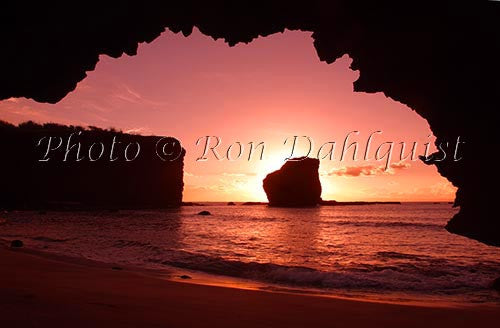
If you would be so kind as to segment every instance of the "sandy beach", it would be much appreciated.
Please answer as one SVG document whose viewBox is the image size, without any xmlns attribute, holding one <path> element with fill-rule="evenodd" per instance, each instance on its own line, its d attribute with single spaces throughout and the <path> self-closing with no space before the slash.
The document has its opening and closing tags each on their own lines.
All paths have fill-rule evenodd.
<svg viewBox="0 0 500 328">
<path fill-rule="evenodd" d="M 488 306 L 471 306 L 460 308 L 374 303 L 324 297 L 199 285 L 165 280 L 126 270 L 115 270 L 104 266 L 70 263 L 20 250 L 15 250 L 2 247 L 0 253 L 2 268 L 0 272 L 0 315 L 3 327 L 211 327 L 369 327 L 489 327 L 500 318 L 500 308 Z"/>
</svg>

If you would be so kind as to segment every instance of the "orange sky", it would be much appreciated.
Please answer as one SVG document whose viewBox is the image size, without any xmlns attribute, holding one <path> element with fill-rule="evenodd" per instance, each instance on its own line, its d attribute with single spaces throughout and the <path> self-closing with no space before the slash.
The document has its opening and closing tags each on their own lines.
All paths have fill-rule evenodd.
<svg viewBox="0 0 500 328">
<path fill-rule="evenodd" d="M 289 31 L 258 39 L 247 45 L 241 44 L 231 48 L 221 41 L 216 41 L 196 31 L 188 38 L 167 32 L 150 44 L 140 45 L 137 56 L 114 59 L 102 55 L 95 72 L 89 72 L 87 78 L 78 85 L 77 89 L 56 105 L 41 104 L 25 99 L 11 99 L 0 102 L 0 119 L 14 123 L 28 120 L 108 127 L 144 134 L 172 135 L 180 139 L 186 151 L 184 201 L 229 201 L 266 200 L 261 181 L 266 174 L 280 167 L 290 148 L 282 143 L 288 138 L 307 135 L 314 141 L 316 151 L 322 143 L 336 141 L 336 160 L 321 160 L 320 170 L 324 199 L 355 200 L 448 201 L 454 198 L 455 188 L 432 167 L 421 164 L 419 160 L 399 163 L 400 142 L 407 142 L 407 150 L 418 141 L 418 155 L 423 153 L 425 143 L 434 141 L 427 122 L 406 106 L 387 98 L 382 94 L 353 93 L 352 85 L 360 73 L 349 69 L 350 59 L 347 55 L 330 65 L 320 62 L 313 47 L 310 33 Z M 264 159 L 219 161 L 212 156 L 205 162 L 195 161 L 202 154 L 202 146 L 195 146 L 196 139 L 208 135 L 221 137 L 221 154 L 232 143 L 238 141 L 246 146 L 250 142 L 265 142 Z M 371 157 L 381 142 L 394 141 L 393 167 L 387 172 L 381 169 L 383 161 L 362 161 L 366 140 L 371 133 L 379 130 L 383 133 L 373 136 Z M 338 160 L 345 136 L 352 130 L 358 130 L 360 135 L 352 135 L 351 140 L 359 142 L 358 161 Z M 243 154 L 248 157 L 248 148 Z"/>
</svg>

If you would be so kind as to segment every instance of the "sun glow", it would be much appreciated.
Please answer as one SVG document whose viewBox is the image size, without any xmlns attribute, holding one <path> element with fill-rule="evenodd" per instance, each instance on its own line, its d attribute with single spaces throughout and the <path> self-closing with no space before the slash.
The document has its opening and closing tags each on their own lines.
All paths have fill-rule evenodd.
<svg viewBox="0 0 500 328">
<path fill-rule="evenodd" d="M 265 177 L 270 173 L 280 169 L 285 162 L 284 157 L 276 155 L 274 156 L 270 156 L 258 161 L 255 165 L 256 173 L 249 181 L 248 190 L 252 190 L 252 197 L 257 201 L 267 201 L 267 197 L 264 191 L 262 184 Z"/>
</svg>

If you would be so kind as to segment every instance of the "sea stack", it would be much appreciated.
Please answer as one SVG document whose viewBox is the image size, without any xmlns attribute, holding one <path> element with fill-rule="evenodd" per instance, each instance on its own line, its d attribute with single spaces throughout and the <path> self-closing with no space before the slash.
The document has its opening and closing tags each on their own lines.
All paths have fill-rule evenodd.
<svg viewBox="0 0 500 328">
<path fill-rule="evenodd" d="M 268 199 L 270 206 L 287 207 L 308 207 L 315 206 L 321 202 L 321 185 L 318 172 L 319 166 L 319 160 L 305 157 L 289 159 L 280 169 L 267 175 L 263 182 L 263 187 Z"/>
</svg>

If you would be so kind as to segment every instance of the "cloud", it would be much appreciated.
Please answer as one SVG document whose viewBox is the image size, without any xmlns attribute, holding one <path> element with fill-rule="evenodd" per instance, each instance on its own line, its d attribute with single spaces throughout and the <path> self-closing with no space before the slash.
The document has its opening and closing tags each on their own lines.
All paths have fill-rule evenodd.
<svg viewBox="0 0 500 328">
<path fill-rule="evenodd" d="M 122 83 L 116 86 L 116 90 L 112 95 L 113 98 L 123 102 L 130 103 L 136 105 L 147 106 L 151 109 L 155 109 L 162 108 L 168 105 L 168 103 L 161 101 L 156 101 L 143 96 L 142 94 L 133 89 L 127 85 Z"/>
<path fill-rule="evenodd" d="M 410 200 L 414 201 L 421 200 L 425 201 L 432 200 L 450 200 L 454 198 L 457 190 L 449 181 L 443 179 L 443 181 L 435 183 L 431 185 L 419 187 L 401 186 L 397 188 L 389 187 L 372 187 L 360 190 L 369 198 L 399 200 Z"/>
<path fill-rule="evenodd" d="M 221 176 L 232 177 L 243 177 L 252 176 L 256 176 L 256 173 L 248 172 L 250 173 L 229 173 L 225 172 L 221 174 L 223 175 Z"/>
<path fill-rule="evenodd" d="M 396 170 L 401 169 L 405 169 L 410 167 L 411 165 L 409 163 L 405 163 L 401 161 L 400 162 L 392 163 L 390 166 L 391 169 L 395 169 Z"/>
<path fill-rule="evenodd" d="M 371 165 L 355 166 L 349 166 L 333 169 L 326 174 L 329 176 L 344 176 L 351 177 L 368 176 L 372 176 L 386 174 L 394 174 L 398 171 L 411 167 L 412 166 L 408 163 L 401 162 L 391 163 L 387 170 L 384 165 L 380 166 Z"/>
<path fill-rule="evenodd" d="M 151 130 L 149 128 L 145 127 L 135 127 L 137 128 L 133 128 L 125 130 L 124 132 L 130 134 L 138 134 L 140 135 L 151 134 Z"/>
<path fill-rule="evenodd" d="M 203 191 L 220 192 L 227 193 L 232 192 L 232 190 L 228 190 L 226 186 L 222 185 L 216 185 L 216 184 L 200 186 L 201 185 L 190 185 L 186 184 L 185 186 L 186 190 L 188 189 L 198 191 Z"/>
</svg>

